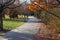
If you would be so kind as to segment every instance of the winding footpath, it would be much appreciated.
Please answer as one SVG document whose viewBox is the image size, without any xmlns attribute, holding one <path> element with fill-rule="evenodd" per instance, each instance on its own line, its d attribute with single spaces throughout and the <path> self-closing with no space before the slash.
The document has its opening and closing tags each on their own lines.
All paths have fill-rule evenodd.
<svg viewBox="0 0 60 40">
<path fill-rule="evenodd" d="M 40 20 L 32 16 L 30 16 L 28 22 L 27 22 L 16 29 L 12 30 L 13 31 L 8 32 L 2 36 L 1 35 L 0 40 L 34 40 L 34 37 L 36 33 L 37 33 L 39 29 L 38 25 Z M 11 26 L 13 26 L 12 24 Z"/>
</svg>

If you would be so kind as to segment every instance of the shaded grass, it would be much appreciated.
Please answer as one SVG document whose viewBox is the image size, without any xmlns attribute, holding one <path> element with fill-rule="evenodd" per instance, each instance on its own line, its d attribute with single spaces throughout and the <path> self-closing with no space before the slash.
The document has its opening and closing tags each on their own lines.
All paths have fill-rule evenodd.
<svg viewBox="0 0 60 40">
<path fill-rule="evenodd" d="M 58 19 L 58 18 L 51 15 L 50 22 L 49 23 L 56 31 L 56 32 L 60 33 L 60 19 Z"/>
<path fill-rule="evenodd" d="M 51 21 L 47 23 L 51 24 L 49 25 L 55 28 L 56 32 L 60 33 L 60 19 L 52 15 L 49 15 L 49 19 Z M 53 8 L 52 11 L 54 13 L 60 17 L 60 8 Z"/>
<path fill-rule="evenodd" d="M 48 27 L 52 27 L 51 28 L 56 30 L 57 33 L 60 33 L 60 19 L 55 16 L 52 15 L 47 12 L 42 12 L 42 20 L 44 23 L 48 23 L 46 24 L 50 26 Z M 54 8 L 49 12 L 51 12 L 59 16 L 60 16 L 60 8 Z M 44 14 L 47 13 L 47 15 Z"/>
</svg>

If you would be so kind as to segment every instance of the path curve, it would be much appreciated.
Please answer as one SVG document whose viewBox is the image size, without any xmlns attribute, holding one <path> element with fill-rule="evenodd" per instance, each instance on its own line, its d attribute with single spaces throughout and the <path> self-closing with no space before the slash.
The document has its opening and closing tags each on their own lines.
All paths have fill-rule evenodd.
<svg viewBox="0 0 60 40">
<path fill-rule="evenodd" d="M 38 32 L 39 28 L 38 25 L 40 20 L 32 16 L 30 16 L 28 22 L 22 25 L 16 29 L 13 30 L 5 34 L 4 36 L 0 37 L 0 40 L 33 40 L 34 39 L 34 35 Z"/>
</svg>

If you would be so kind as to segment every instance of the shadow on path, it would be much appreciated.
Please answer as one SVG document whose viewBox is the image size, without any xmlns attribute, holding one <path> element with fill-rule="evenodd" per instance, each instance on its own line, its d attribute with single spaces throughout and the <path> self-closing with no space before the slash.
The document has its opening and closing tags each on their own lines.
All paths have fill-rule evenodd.
<svg viewBox="0 0 60 40">
<path fill-rule="evenodd" d="M 11 32 L 6 34 L 3 36 L 2 37 L 6 38 L 4 39 L 13 40 L 33 40 L 34 39 L 34 35 L 32 34 L 24 33 L 20 33 L 11 31 Z"/>
<path fill-rule="evenodd" d="M 24 24 L 16 29 L 13 30 L 9 32 L 4 35 L 0 35 L 2 36 L 2 39 L 1 40 L 5 39 L 8 40 L 34 40 L 35 34 L 38 32 L 39 28 L 40 27 L 38 27 L 40 23 L 39 24 L 40 19 L 38 19 L 32 16 L 33 17 L 30 16 L 29 20 Z"/>
</svg>

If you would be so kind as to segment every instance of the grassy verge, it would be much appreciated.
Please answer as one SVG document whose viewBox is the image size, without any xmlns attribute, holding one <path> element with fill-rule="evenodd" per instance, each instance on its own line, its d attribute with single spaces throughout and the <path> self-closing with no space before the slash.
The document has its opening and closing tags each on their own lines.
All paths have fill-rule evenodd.
<svg viewBox="0 0 60 40">
<path fill-rule="evenodd" d="M 3 25 L 4 27 L 2 28 L 11 30 L 16 28 L 24 23 L 22 20 L 24 20 L 23 17 L 24 19 L 23 15 L 18 15 L 18 17 L 19 19 L 16 18 L 10 19 L 9 15 L 5 15 L 5 19 L 3 21 Z"/>
<path fill-rule="evenodd" d="M 57 30 L 55 31 L 59 33 L 60 33 L 60 19 L 52 15 L 49 15 L 50 22 L 48 23 Z M 60 16 L 60 8 L 53 8 L 52 11 L 54 13 L 59 16 Z"/>
<path fill-rule="evenodd" d="M 5 33 L 13 29 L 15 29 L 25 23 L 24 22 L 23 20 L 24 20 L 22 15 L 18 17 L 20 18 L 19 19 L 13 18 L 15 19 L 10 19 L 9 16 L 6 15 L 5 19 L 3 21 L 3 27 L 4 31 L 0 31 L 0 34 Z"/>
<path fill-rule="evenodd" d="M 0 34 L 6 33 L 7 32 L 13 29 L 15 29 L 25 23 L 23 22 L 15 21 L 7 20 L 9 21 L 4 20 L 3 23 L 3 27 L 4 31 L 1 31 Z"/>
<path fill-rule="evenodd" d="M 46 22 L 48 26 L 49 24 L 49 28 L 50 26 L 51 28 L 56 30 L 57 33 L 60 33 L 60 19 L 55 16 L 50 14 L 49 14 L 47 11 L 47 15 L 44 15 L 46 12 L 42 12 L 42 19 L 44 20 L 41 20 L 45 23 Z M 53 8 L 51 12 L 56 14 L 56 15 L 60 16 L 60 8 Z M 46 17 L 46 18 L 45 19 L 45 17 Z"/>
<path fill-rule="evenodd" d="M 6 29 L 11 30 L 16 28 L 23 24 L 25 22 L 13 21 L 5 21 L 4 19 L 3 24 L 3 28 Z"/>
<path fill-rule="evenodd" d="M 54 28 L 58 34 L 59 32 L 60 34 L 60 19 L 58 19 L 58 18 L 51 15 L 50 18 L 51 16 L 50 20 L 49 25 L 50 23 L 50 26 Z"/>
</svg>

